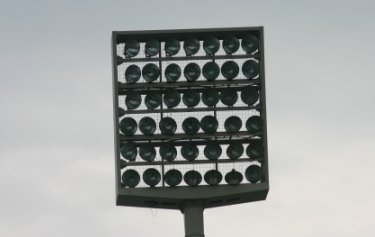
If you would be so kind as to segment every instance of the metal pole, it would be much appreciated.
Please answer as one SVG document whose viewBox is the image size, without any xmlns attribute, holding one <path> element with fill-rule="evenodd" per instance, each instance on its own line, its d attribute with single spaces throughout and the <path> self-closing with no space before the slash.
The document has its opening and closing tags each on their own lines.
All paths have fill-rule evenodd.
<svg viewBox="0 0 375 237">
<path fill-rule="evenodd" d="M 185 203 L 182 211 L 184 215 L 185 237 L 204 237 L 204 225 L 203 214 L 204 208 L 202 204 L 198 202 L 194 202 L 190 201 L 192 202 L 187 202 Z"/>
</svg>

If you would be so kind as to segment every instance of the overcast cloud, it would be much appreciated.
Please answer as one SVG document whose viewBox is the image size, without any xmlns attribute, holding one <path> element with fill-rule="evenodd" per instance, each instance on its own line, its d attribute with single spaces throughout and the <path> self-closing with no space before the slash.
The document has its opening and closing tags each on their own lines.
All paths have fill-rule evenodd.
<svg viewBox="0 0 375 237">
<path fill-rule="evenodd" d="M 264 26 L 265 32 L 267 108 L 268 116 L 270 178 L 271 189 L 267 201 L 205 210 L 205 233 L 207 237 L 247 236 L 268 237 L 347 237 L 351 236 L 370 237 L 375 236 L 375 124 L 375 72 L 375 1 L 139 1 L 14 1 L 0 3 L 0 212 L 0 236 L 57 237 L 184 236 L 182 215 L 177 211 L 169 211 L 115 206 L 114 154 L 113 149 L 111 60 L 110 41 L 111 31 L 252 26 Z"/>
</svg>

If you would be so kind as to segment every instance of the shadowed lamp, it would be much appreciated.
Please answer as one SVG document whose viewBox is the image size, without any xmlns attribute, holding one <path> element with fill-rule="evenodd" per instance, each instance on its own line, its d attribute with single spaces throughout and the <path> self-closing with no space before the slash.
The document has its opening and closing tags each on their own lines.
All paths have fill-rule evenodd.
<svg viewBox="0 0 375 237">
<path fill-rule="evenodd" d="M 140 176 L 137 171 L 136 171 L 132 169 L 128 169 L 122 174 L 122 178 L 121 179 L 123 184 L 128 187 L 133 188 L 137 186 L 139 184 L 140 180 Z"/>
</svg>

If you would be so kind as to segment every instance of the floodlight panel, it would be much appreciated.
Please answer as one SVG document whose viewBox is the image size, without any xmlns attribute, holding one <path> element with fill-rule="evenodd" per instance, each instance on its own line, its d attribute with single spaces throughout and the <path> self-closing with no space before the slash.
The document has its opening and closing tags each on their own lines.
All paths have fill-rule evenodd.
<svg viewBox="0 0 375 237">
<path fill-rule="evenodd" d="M 263 27 L 242 28 L 154 31 L 112 32 L 113 67 L 114 104 L 117 198 L 117 204 L 143 207 L 152 206 L 156 207 L 178 209 L 182 202 L 186 200 L 197 199 L 204 200 L 207 207 L 213 207 L 266 199 L 268 191 L 268 163 L 264 68 Z M 189 117 L 193 117 L 200 121 L 207 115 L 213 115 L 218 121 L 217 133 L 211 134 L 205 134 L 202 128 L 195 134 L 190 135 L 185 133 L 182 127 L 184 120 Z M 154 134 L 149 136 L 142 133 L 138 126 L 134 135 L 128 136 L 119 131 L 119 124 L 121 120 L 127 117 L 134 119 L 139 127 L 141 119 L 147 116 L 154 120 L 156 124 Z M 202 100 L 202 93 L 211 87 L 220 94 L 228 87 L 232 87 L 236 92 L 237 101 L 232 105 L 223 104 L 220 99 L 214 107 L 208 107 Z M 141 75 L 139 79 L 130 83 L 126 79 L 125 73 L 131 65 L 137 65 L 141 71 L 146 66 L 155 65 L 159 71 L 158 76 L 150 80 Z M 160 146 L 168 140 L 176 147 L 177 157 L 172 161 L 163 160 L 159 153 Z M 159 123 L 163 117 L 171 117 L 177 124 L 175 135 L 169 136 L 161 134 Z M 209 160 L 204 154 L 204 149 L 211 140 L 217 141 L 223 151 L 217 160 Z M 133 188 L 128 188 L 121 180 L 121 176 L 128 170 L 136 170 L 141 178 L 139 184 Z M 125 160 L 119 151 L 120 145 L 129 142 L 137 145 L 137 155 L 134 161 Z M 254 158 L 247 156 L 246 149 L 253 139 L 263 142 L 264 151 L 263 156 Z M 251 86 L 259 92 L 260 98 L 252 104 L 247 104 L 241 99 L 242 89 L 247 86 Z M 250 134 L 245 125 L 246 121 L 253 116 L 260 116 L 264 122 L 261 132 Z M 161 173 L 161 181 L 153 187 L 146 184 L 142 178 L 145 171 L 152 168 Z M 241 45 L 243 37 L 249 34 L 254 35 L 258 38 L 259 48 L 249 54 Z M 188 143 L 196 145 L 199 151 L 198 157 L 193 161 L 188 161 L 181 155 L 181 147 Z M 246 169 L 252 165 L 260 166 L 263 173 L 262 180 L 256 183 L 252 183 L 246 179 Z M 175 187 L 170 187 L 164 180 L 164 176 L 168 171 L 175 169 L 180 171 L 182 176 L 182 182 Z M 228 157 L 226 151 L 231 141 L 243 144 L 244 152 L 238 159 L 232 160 Z M 239 131 L 230 135 L 225 129 L 224 123 L 230 116 L 235 116 L 241 119 L 242 125 Z M 207 80 L 203 74 L 203 66 L 209 62 L 215 62 L 219 69 L 219 75 L 212 81 Z M 143 144 L 150 144 L 155 150 L 155 159 L 149 162 L 142 159 L 139 154 L 139 147 Z M 239 46 L 237 50 L 229 55 L 223 48 L 223 40 L 229 35 L 239 39 Z M 168 88 L 174 90 L 180 94 L 180 100 L 178 104 L 170 108 L 163 102 L 164 95 L 168 92 Z M 130 58 L 124 55 L 125 40 L 134 39 L 139 43 L 139 52 Z M 190 56 L 186 56 L 186 52 L 183 47 L 185 40 L 192 37 L 199 40 L 199 50 Z M 250 79 L 243 71 L 243 65 L 250 60 L 259 64 L 259 75 Z M 211 186 L 205 181 L 204 176 L 209 170 L 218 170 L 223 177 L 217 186 Z M 213 55 L 204 50 L 203 43 L 209 37 L 216 37 L 220 43 L 220 48 Z M 199 185 L 191 188 L 184 180 L 184 175 L 190 171 L 198 171 L 202 179 Z M 194 107 L 189 107 L 183 101 L 184 93 L 191 90 L 199 92 L 200 100 Z M 174 63 L 181 68 L 181 74 L 177 80 L 168 81 L 165 75 L 165 69 Z M 200 71 L 199 76 L 192 81 L 188 80 L 184 74 L 184 69 L 193 63 L 199 66 Z M 150 92 L 160 94 L 162 98 L 160 106 L 155 107 L 146 106 L 145 98 Z M 181 45 L 178 52 L 172 55 L 166 53 L 165 46 L 166 40 L 177 39 Z M 142 98 L 139 106 L 135 108 L 126 107 L 126 100 L 129 93 L 137 93 Z M 238 185 L 229 185 L 225 178 L 233 169 L 241 174 L 243 178 Z M 151 39 L 157 39 L 159 43 L 159 52 L 152 55 L 146 52 L 146 43 Z M 222 69 L 226 62 L 235 63 L 239 70 L 233 76 L 223 75 Z M 252 179 L 258 175 L 260 169 L 250 169 L 255 170 Z"/>
</svg>

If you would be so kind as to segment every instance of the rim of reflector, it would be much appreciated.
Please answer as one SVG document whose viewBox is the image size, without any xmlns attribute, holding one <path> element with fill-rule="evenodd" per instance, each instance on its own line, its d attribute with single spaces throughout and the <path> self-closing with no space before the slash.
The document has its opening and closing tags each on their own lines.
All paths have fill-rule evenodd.
<svg viewBox="0 0 375 237">
<path fill-rule="evenodd" d="M 127 68 L 125 72 L 125 78 L 127 82 L 132 84 L 137 82 L 140 79 L 141 75 L 141 71 L 139 67 L 137 65 L 133 64 L 128 67 Z"/>
<path fill-rule="evenodd" d="M 139 42 L 133 39 L 128 39 L 125 43 L 124 49 L 124 53 L 125 57 L 132 57 L 136 56 L 139 52 L 140 48 Z"/>
<path fill-rule="evenodd" d="M 154 56 L 158 54 L 160 49 L 160 44 L 158 40 L 154 39 L 151 39 L 147 41 L 145 45 L 145 52 L 146 56 Z"/>
<path fill-rule="evenodd" d="M 184 41 L 183 47 L 186 55 L 189 56 L 196 54 L 199 51 L 200 45 L 199 41 L 195 38 L 191 37 Z"/>
<path fill-rule="evenodd" d="M 139 122 L 139 128 L 142 133 L 147 136 L 152 135 L 153 135 L 156 129 L 156 124 L 154 120 L 152 118 L 148 117 L 143 117 Z"/>
<path fill-rule="evenodd" d="M 222 180 L 222 175 L 219 171 L 215 170 L 208 170 L 204 176 L 204 179 L 207 184 L 214 186 L 214 185 L 218 185 Z"/>
<path fill-rule="evenodd" d="M 151 187 L 153 187 L 160 183 L 161 178 L 161 174 L 160 173 L 157 169 L 153 168 L 150 168 L 146 170 L 145 171 L 143 174 L 143 179 L 145 183 Z"/>
<path fill-rule="evenodd" d="M 137 149 L 135 144 L 131 142 L 127 142 L 129 143 L 124 143 L 120 145 L 120 153 L 123 158 L 130 161 L 134 161 L 136 159 L 137 153 Z"/>
<path fill-rule="evenodd" d="M 245 174 L 245 176 L 248 181 L 252 183 L 255 183 L 261 181 L 263 178 L 263 171 L 262 167 L 261 167 L 257 165 L 251 165 L 246 169 Z"/>
<path fill-rule="evenodd" d="M 121 180 L 124 185 L 131 188 L 135 188 L 139 183 L 140 181 L 140 176 L 137 171 L 136 171 L 132 169 L 127 169 L 122 175 L 122 176 Z"/>
<path fill-rule="evenodd" d="M 175 169 L 170 169 L 172 170 L 169 170 L 165 173 L 164 178 L 165 184 L 166 182 L 169 186 L 174 187 L 180 184 L 182 180 L 182 176 L 181 172 Z"/>
<path fill-rule="evenodd" d="M 150 162 L 154 160 L 156 155 L 156 151 L 154 147 L 150 144 L 142 144 L 144 145 L 140 145 L 139 150 L 139 156 L 144 160 L 148 162 Z"/>
<path fill-rule="evenodd" d="M 203 48 L 207 55 L 213 55 L 219 50 L 220 46 L 220 42 L 216 37 L 210 36 L 206 38 L 203 43 Z"/>
<path fill-rule="evenodd" d="M 132 136 L 136 133 L 137 129 L 137 123 L 133 118 L 129 117 L 124 117 L 120 122 L 119 127 L 121 132 L 126 136 Z"/>
<path fill-rule="evenodd" d="M 170 56 L 176 55 L 179 52 L 180 48 L 180 42 L 176 39 L 170 39 L 165 42 L 165 50 L 167 55 Z"/>
<path fill-rule="evenodd" d="M 142 75 L 146 82 L 150 82 L 148 83 L 155 81 L 158 77 L 159 79 L 160 74 L 160 70 L 156 64 L 152 63 L 149 63 L 145 65 L 142 70 Z"/>
<path fill-rule="evenodd" d="M 184 176 L 184 182 L 190 186 L 197 186 L 202 181 L 202 177 L 200 173 L 194 170 L 189 170 L 191 171 L 186 172 Z"/>
<path fill-rule="evenodd" d="M 163 117 L 159 122 L 159 129 L 160 129 L 162 134 L 165 135 L 173 135 L 175 132 L 177 128 L 177 125 L 174 119 L 169 117 Z"/>
<path fill-rule="evenodd" d="M 225 181 L 229 184 L 232 185 L 237 185 L 242 182 L 243 178 L 243 175 L 239 172 L 234 169 L 231 170 L 233 171 L 228 172 L 225 177 Z"/>
<path fill-rule="evenodd" d="M 228 35 L 223 41 L 223 47 L 224 51 L 228 54 L 232 54 L 236 52 L 239 48 L 240 44 L 238 38 L 232 35 Z"/>
</svg>

